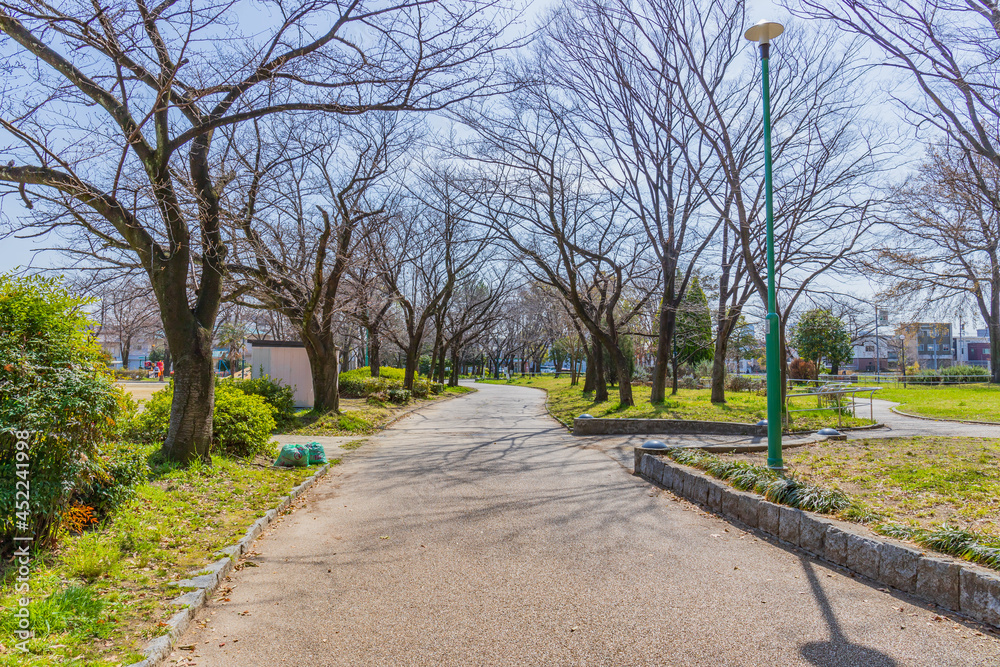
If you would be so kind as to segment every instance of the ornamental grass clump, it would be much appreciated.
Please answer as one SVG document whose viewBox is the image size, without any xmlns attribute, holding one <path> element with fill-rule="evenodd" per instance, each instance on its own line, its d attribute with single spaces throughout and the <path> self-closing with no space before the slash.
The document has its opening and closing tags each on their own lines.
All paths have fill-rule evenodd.
<svg viewBox="0 0 1000 667">
<path fill-rule="evenodd" d="M 944 524 L 934 528 L 928 529 L 906 526 L 895 523 L 887 523 L 876 526 L 876 530 L 881 534 L 891 537 L 910 540 L 929 549 L 954 556 L 995 569 L 1000 569 L 1000 542 L 969 529 Z"/>
<path fill-rule="evenodd" d="M 668 455 L 677 462 L 704 470 L 715 477 L 729 482 L 738 489 L 757 492 L 770 501 L 805 510 L 828 514 L 835 513 L 845 509 L 850 505 L 850 501 L 844 493 L 838 490 L 826 489 L 797 479 L 789 475 L 782 475 L 765 467 L 744 461 L 727 461 L 701 450 L 676 448 L 669 451 Z"/>
</svg>

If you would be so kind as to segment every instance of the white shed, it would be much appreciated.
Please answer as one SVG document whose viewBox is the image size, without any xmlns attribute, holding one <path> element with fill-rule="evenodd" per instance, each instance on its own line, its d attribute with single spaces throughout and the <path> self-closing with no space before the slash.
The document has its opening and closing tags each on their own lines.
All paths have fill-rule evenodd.
<svg viewBox="0 0 1000 667">
<path fill-rule="evenodd" d="M 312 408 L 314 401 L 314 397 L 310 365 L 302 342 L 252 339 L 247 341 L 251 347 L 251 372 L 253 379 L 265 375 L 293 387 L 296 408 Z"/>
</svg>

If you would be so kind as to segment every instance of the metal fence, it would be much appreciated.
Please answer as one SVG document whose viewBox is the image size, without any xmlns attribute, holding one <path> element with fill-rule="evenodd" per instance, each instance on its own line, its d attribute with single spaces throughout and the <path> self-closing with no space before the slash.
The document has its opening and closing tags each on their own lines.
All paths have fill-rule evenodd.
<svg viewBox="0 0 1000 667">
<path fill-rule="evenodd" d="M 826 381 L 811 381 L 820 386 L 805 387 L 799 384 L 799 389 L 815 389 L 815 391 L 797 391 L 791 386 L 786 394 L 785 409 L 786 422 L 789 414 L 795 412 L 806 412 L 830 410 L 836 411 L 838 419 L 838 426 L 842 426 L 842 416 L 849 406 L 853 417 L 857 417 L 857 394 L 869 394 L 870 420 L 874 422 L 873 411 L 874 407 L 872 401 L 875 392 L 879 391 L 883 387 L 859 387 L 846 383 L 841 383 Z M 816 397 L 818 407 L 790 409 L 791 399 L 799 399 L 804 397 Z M 844 400 L 849 396 L 849 401 Z"/>
</svg>

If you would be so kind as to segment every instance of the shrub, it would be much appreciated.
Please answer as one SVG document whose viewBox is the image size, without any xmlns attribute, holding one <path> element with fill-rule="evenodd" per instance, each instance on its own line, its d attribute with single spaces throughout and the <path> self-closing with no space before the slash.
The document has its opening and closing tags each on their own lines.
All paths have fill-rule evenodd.
<svg viewBox="0 0 1000 667">
<path fill-rule="evenodd" d="M 149 376 L 149 371 L 142 369 L 119 369 L 113 369 L 113 374 L 116 379 L 121 379 L 138 380 L 145 379 Z"/>
<path fill-rule="evenodd" d="M 229 382 L 218 382 L 215 391 L 215 400 L 213 416 L 213 443 L 214 451 L 223 455 L 237 457 L 250 457 L 270 449 L 270 434 L 276 427 L 273 407 L 260 395 L 248 395 Z M 172 397 L 172 382 L 166 388 L 153 394 L 145 405 L 145 409 L 137 415 L 129 432 L 130 437 L 143 442 L 161 442 L 166 436 L 168 430 Z"/>
<path fill-rule="evenodd" d="M 811 361 L 800 358 L 796 358 L 789 364 L 788 371 L 789 377 L 794 379 L 815 380 L 818 376 L 815 364 Z"/>
<path fill-rule="evenodd" d="M 100 455 L 102 445 L 118 434 L 120 417 L 127 400 L 107 369 L 105 356 L 88 329 L 90 323 L 83 309 L 89 302 L 70 293 L 58 280 L 38 277 L 17 278 L 6 274 L 0 276 L 0 481 L 0 545 L 10 546 L 15 532 L 18 470 L 15 432 L 29 432 L 27 453 L 30 472 L 31 497 L 26 520 L 39 544 L 51 541 L 61 522 L 61 515 L 90 480 L 101 475 Z"/>
<path fill-rule="evenodd" d="M 930 369 L 926 369 L 909 376 L 908 381 L 914 384 L 940 384 L 942 381 L 942 375 L 940 370 Z"/>
<path fill-rule="evenodd" d="M 275 410 L 274 417 L 277 426 L 281 427 L 294 420 L 295 415 L 294 400 L 294 388 L 273 379 L 265 375 L 258 378 L 232 381 L 232 385 L 246 394 L 260 396 Z"/>
<path fill-rule="evenodd" d="M 391 389 L 401 388 L 403 383 L 404 371 L 400 369 L 381 367 L 379 378 L 371 378 L 369 366 L 351 370 L 339 374 L 339 393 L 345 397 L 362 398 L 387 392 Z"/>
<path fill-rule="evenodd" d="M 944 382 L 953 383 L 972 383 L 988 381 L 989 377 L 989 373 L 987 369 L 979 366 L 959 365 L 941 369 L 941 375 Z"/>
<path fill-rule="evenodd" d="M 401 389 L 391 389 L 388 391 L 387 398 L 390 402 L 398 404 L 405 404 L 411 399 L 411 391 L 399 388 Z"/>
<path fill-rule="evenodd" d="M 431 384 L 430 388 L 432 393 L 438 395 L 444 393 L 446 388 L 445 384 L 436 382 Z"/>
<path fill-rule="evenodd" d="M 749 392 L 758 389 L 763 383 L 760 379 L 738 375 L 733 375 L 726 378 L 726 390 L 733 392 Z"/>
<path fill-rule="evenodd" d="M 80 490 L 78 501 L 82 504 L 92 507 L 98 519 L 108 516 L 116 508 L 125 504 L 135 498 L 138 486 L 147 480 L 150 472 L 148 463 L 149 449 L 129 443 L 117 443 L 106 448 L 100 459 L 101 473 L 93 476 Z"/>
<path fill-rule="evenodd" d="M 422 399 L 427 397 L 430 391 L 430 381 L 425 378 L 416 378 L 413 383 L 412 394 L 414 397 Z"/>
<path fill-rule="evenodd" d="M 215 389 L 215 403 L 213 417 L 213 444 L 215 451 L 223 455 L 234 457 L 251 457 L 269 450 L 271 446 L 271 434 L 277 426 L 273 417 L 274 409 L 260 396 L 247 394 L 227 383 L 220 383 Z"/>
<path fill-rule="evenodd" d="M 139 442 L 150 443 L 161 443 L 165 440 L 168 431 L 171 408 L 173 383 L 172 379 L 164 388 L 154 393 L 143 403 L 141 411 L 137 412 L 132 419 L 129 427 L 126 431 L 126 437 Z"/>
</svg>

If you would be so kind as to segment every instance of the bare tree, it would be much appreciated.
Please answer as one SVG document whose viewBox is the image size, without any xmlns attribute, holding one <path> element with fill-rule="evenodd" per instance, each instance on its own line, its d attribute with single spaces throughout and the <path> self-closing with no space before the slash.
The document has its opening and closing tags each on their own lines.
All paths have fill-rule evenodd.
<svg viewBox="0 0 1000 667">
<path fill-rule="evenodd" d="M 385 264 L 381 276 L 386 289 L 400 309 L 403 326 L 401 333 L 394 341 L 405 353 L 404 388 L 411 389 L 417 374 L 421 348 L 429 327 L 447 306 L 459 281 L 471 272 L 482 252 L 490 244 L 490 238 L 472 229 L 464 215 L 467 206 L 464 201 L 465 195 L 456 187 L 454 175 L 446 164 L 426 171 L 409 191 L 408 202 L 390 224 Z"/>
<path fill-rule="evenodd" d="M 116 339 L 123 370 L 128 368 L 131 349 L 134 342 L 138 340 L 147 340 L 156 334 L 161 327 L 155 302 L 151 296 L 148 283 L 139 276 L 127 275 L 121 278 L 101 281 L 84 290 L 99 299 L 98 322 L 100 326 L 100 333 L 105 339 Z"/>
<path fill-rule="evenodd" d="M 347 285 L 347 314 L 363 329 L 366 340 L 368 363 L 371 377 L 379 377 L 382 363 L 382 345 L 386 330 L 391 326 L 394 302 L 390 293 L 385 290 L 381 277 L 386 257 L 386 237 L 390 235 L 389 230 L 382 224 L 369 230 L 363 237 L 363 246 L 360 250 L 359 255 L 350 265 L 348 270 L 351 279 Z"/>
<path fill-rule="evenodd" d="M 569 304 L 592 338 L 588 369 L 596 374 L 595 401 L 607 400 L 602 349 L 608 351 L 618 382 L 620 404 L 633 405 L 629 363 L 619 346 L 619 335 L 644 302 L 622 303 L 623 290 L 652 271 L 645 263 L 645 237 L 634 233 L 629 214 L 613 194 L 591 188 L 582 156 L 569 138 L 564 110 L 549 94 L 550 88 L 539 86 L 511 96 L 484 118 L 466 117 L 466 121 L 481 137 L 467 153 L 482 168 L 478 178 L 469 180 L 468 189 L 476 204 L 475 216 L 507 244 L 532 281 L 549 286 Z M 537 80 L 538 73 L 527 75 Z"/>
<path fill-rule="evenodd" d="M 209 459 L 213 410 L 212 333 L 223 294 L 227 249 L 220 200 L 233 175 L 217 169 L 220 150 L 212 139 L 259 117 L 308 111 L 353 115 L 379 110 L 441 109 L 459 99 L 489 93 L 502 83 L 495 62 L 506 22 L 493 1 L 390 2 L 353 0 L 296 3 L 268 2 L 247 25 L 240 3 L 145 4 L 47 3 L 14 0 L 0 5 L 0 31 L 10 38 L 0 48 L 22 84 L 17 94 L 0 97 L 0 181 L 14 184 L 4 194 L 60 208 L 65 214 L 38 223 L 74 226 L 103 245 L 102 252 L 130 258 L 148 274 L 176 369 L 170 427 L 162 450 L 170 460 Z M 12 220 L 10 232 L 32 224 Z"/>
<path fill-rule="evenodd" d="M 446 318 L 447 337 L 442 354 L 450 349 L 451 371 L 448 381 L 449 386 L 458 386 L 459 364 L 462 358 L 463 351 L 483 337 L 498 318 L 504 316 L 509 302 L 507 297 L 511 288 L 509 280 L 510 276 L 509 266 L 497 266 L 496 274 L 491 275 L 485 271 L 468 276 L 456 287 Z"/>
<path fill-rule="evenodd" d="M 698 158 L 685 159 L 685 147 L 698 140 L 695 126 L 672 102 L 677 81 L 672 78 L 676 53 L 662 26 L 650 26 L 647 3 L 621 0 L 569 0 L 548 23 L 546 47 L 542 52 L 543 64 L 573 102 L 573 137 L 584 153 L 589 170 L 607 191 L 623 193 L 622 202 L 645 234 L 659 268 L 660 279 L 656 332 L 656 350 L 652 376 L 651 402 L 658 403 L 665 401 L 667 376 L 670 367 L 677 312 L 700 258 L 723 222 L 719 215 L 706 216 L 700 211 L 705 195 L 696 185 L 696 174 L 714 168 Z"/>
<path fill-rule="evenodd" d="M 341 290 L 352 264 L 370 247 L 365 238 L 389 222 L 384 202 L 390 195 L 378 188 L 380 181 L 410 145 L 413 135 L 395 114 L 373 113 L 349 123 L 327 121 L 314 117 L 281 128 L 281 140 L 270 142 L 272 156 L 263 155 L 261 140 L 251 142 L 252 152 L 241 159 L 248 177 L 244 199 L 247 203 L 233 222 L 242 239 L 233 243 L 234 253 L 226 267 L 235 282 L 233 299 L 279 311 L 295 326 L 309 358 L 314 396 L 314 411 L 339 410 L 338 375 L 341 361 L 336 337 L 346 332 L 337 325 L 344 313 Z M 253 302 L 242 299 L 245 294 L 253 297 Z"/>
<path fill-rule="evenodd" d="M 944 144 L 930 150 L 926 160 L 911 179 L 894 194 L 891 210 L 896 213 L 886 218 L 889 231 L 875 261 L 869 263 L 870 267 L 885 277 L 890 287 L 890 296 L 912 299 L 918 295 L 940 306 L 972 297 L 987 326 L 990 336 L 991 359 L 1000 360 L 1000 208 L 995 194 L 1000 186 L 1000 169 L 985 159 Z M 1000 382 L 1000 362 L 992 363 L 992 382 Z"/>
<path fill-rule="evenodd" d="M 789 313 L 821 274 L 845 269 L 874 219 L 869 210 L 880 200 L 871 184 L 883 168 L 890 151 L 885 138 L 871 132 L 868 120 L 862 114 L 857 43 L 840 44 L 830 27 L 790 26 L 771 57 L 771 122 L 776 129 L 772 151 L 774 167 L 775 252 L 780 348 L 785 351 L 785 330 Z M 698 151 L 687 159 L 699 165 L 706 150 L 718 167 L 707 180 L 700 171 L 696 180 L 711 208 L 724 219 L 738 240 L 743 264 L 737 263 L 737 273 L 744 271 L 764 305 L 767 301 L 762 148 L 763 137 L 758 62 L 753 47 L 741 38 L 746 22 L 745 4 L 692 3 L 676 1 L 655 5 L 655 24 L 670 32 L 679 57 L 672 75 L 678 82 L 676 103 L 698 128 L 699 140 L 688 146 Z M 719 293 L 729 292 L 729 302 L 718 310 L 728 318 L 722 332 L 731 334 L 743 307 L 743 277 L 732 276 Z M 726 339 L 722 337 L 715 353 L 724 360 Z M 733 267 L 733 253 L 722 252 L 723 262 Z M 781 354 L 782 378 L 787 374 L 786 354 Z M 713 390 L 714 398 L 722 399 L 722 390 Z"/>
</svg>

